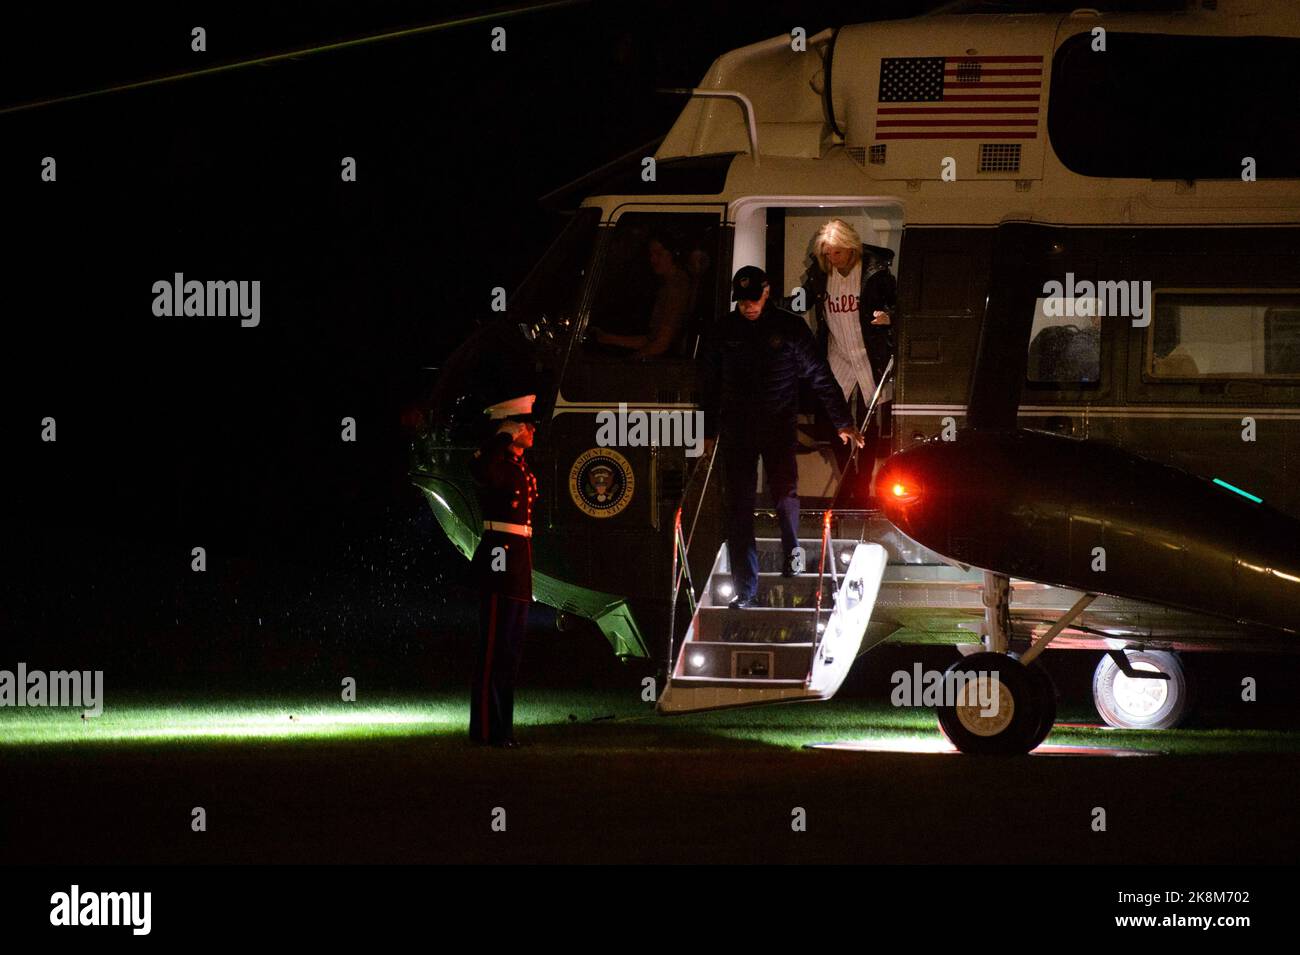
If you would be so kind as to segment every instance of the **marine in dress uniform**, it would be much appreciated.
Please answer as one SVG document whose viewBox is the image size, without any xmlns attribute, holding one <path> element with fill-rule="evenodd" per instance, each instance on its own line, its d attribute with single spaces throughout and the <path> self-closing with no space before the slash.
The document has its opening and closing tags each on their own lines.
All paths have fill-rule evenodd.
<svg viewBox="0 0 1300 955">
<path fill-rule="evenodd" d="M 708 445 L 721 433 L 728 516 L 728 552 L 735 590 L 731 608 L 752 606 L 757 593 L 758 561 L 753 527 L 757 460 L 762 457 L 779 521 L 784 552 L 783 574 L 794 575 L 799 503 L 797 495 L 796 424 L 799 382 L 806 381 L 825 407 L 843 442 L 862 445 L 841 392 L 804 319 L 773 304 L 765 272 L 750 265 L 739 270 L 733 279 L 734 310 L 724 316 L 704 354 L 702 366 L 705 438 Z"/>
<path fill-rule="evenodd" d="M 509 748 L 517 746 L 513 734 L 513 706 L 514 688 L 532 595 L 532 560 L 531 556 L 532 510 L 537 497 L 537 483 L 523 455 L 526 448 L 531 447 L 534 429 L 532 412 L 535 396 L 526 395 L 486 408 L 487 416 L 500 424 L 495 434 L 475 454 L 469 468 L 477 486 L 481 514 L 484 522 L 483 535 L 470 565 L 480 596 L 480 622 L 471 690 L 470 737 L 475 742 Z"/>
</svg>

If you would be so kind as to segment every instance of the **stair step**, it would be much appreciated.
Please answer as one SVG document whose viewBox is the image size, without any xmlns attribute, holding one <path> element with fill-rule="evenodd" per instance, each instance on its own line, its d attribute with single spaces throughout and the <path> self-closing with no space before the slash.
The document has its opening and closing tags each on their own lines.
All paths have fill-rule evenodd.
<svg viewBox="0 0 1300 955">
<path fill-rule="evenodd" d="M 708 687 L 737 687 L 741 686 L 750 687 L 803 687 L 807 684 L 805 679 L 772 679 L 750 678 L 722 679 L 709 677 L 673 676 L 673 685 L 682 685 Z"/>
<path fill-rule="evenodd" d="M 757 538 L 756 545 L 760 573 L 778 573 L 782 570 L 786 552 L 780 538 Z M 815 539 L 799 539 L 799 546 L 803 548 L 805 573 L 816 575 L 821 562 L 822 547 L 820 538 Z M 839 560 L 837 567 L 840 572 L 847 567 L 854 548 L 860 542 L 856 540 L 832 540 L 832 554 L 837 555 Z"/>
<path fill-rule="evenodd" d="M 813 642 L 814 635 L 815 613 L 814 608 L 777 608 L 763 607 L 732 610 L 726 607 L 700 607 L 692 631 L 692 642 L 743 643 L 757 643 L 783 645 L 794 645 Z M 824 607 L 823 622 L 830 616 Z"/>
<path fill-rule="evenodd" d="M 684 643 L 673 679 L 685 678 L 705 678 L 713 680 L 751 679 L 766 682 L 774 680 L 795 680 L 801 682 L 806 679 L 814 650 L 812 643 L 783 643 L 700 641 L 693 640 Z"/>
<path fill-rule="evenodd" d="M 775 620 L 785 618 L 800 619 L 814 613 L 815 607 L 785 607 L 755 606 L 733 609 L 726 605 L 710 607 L 699 607 L 699 613 L 703 616 L 733 620 L 751 619 L 755 622 L 762 621 L 770 623 Z M 824 606 L 823 613 L 827 612 Z"/>
<path fill-rule="evenodd" d="M 757 601 L 760 608 L 792 609 L 801 610 L 814 608 L 819 578 L 817 574 L 805 574 L 787 578 L 778 573 L 760 573 L 757 583 Z M 707 587 L 701 598 L 702 606 L 711 609 L 725 608 L 735 593 L 734 581 L 730 574 L 716 573 L 709 578 Z M 834 589 L 834 582 L 828 574 L 822 581 L 825 604 Z"/>
<path fill-rule="evenodd" d="M 713 647 L 724 648 L 728 650 L 745 649 L 751 649 L 764 650 L 772 648 L 774 644 L 767 642 L 741 642 L 719 641 L 702 641 L 692 640 L 687 642 L 687 647 Z M 799 649 L 809 649 L 813 647 L 814 643 L 782 643 L 774 645 L 784 648 Z"/>
</svg>

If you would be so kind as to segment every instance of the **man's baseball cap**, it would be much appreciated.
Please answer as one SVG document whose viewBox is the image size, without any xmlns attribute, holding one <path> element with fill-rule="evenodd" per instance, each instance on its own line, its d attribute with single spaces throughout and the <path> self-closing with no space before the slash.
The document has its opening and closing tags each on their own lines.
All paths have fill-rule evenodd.
<svg viewBox="0 0 1300 955">
<path fill-rule="evenodd" d="M 767 283 L 767 277 L 763 270 L 754 266 L 745 266 L 738 270 L 733 278 L 733 302 L 742 300 L 755 301 L 762 297 L 764 287 Z"/>
</svg>

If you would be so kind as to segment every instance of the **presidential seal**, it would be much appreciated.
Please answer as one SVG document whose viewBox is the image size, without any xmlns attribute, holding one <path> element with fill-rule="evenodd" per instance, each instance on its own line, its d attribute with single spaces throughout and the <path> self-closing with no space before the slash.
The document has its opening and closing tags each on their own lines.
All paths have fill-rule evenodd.
<svg viewBox="0 0 1300 955">
<path fill-rule="evenodd" d="M 607 518 L 619 514 L 627 507 L 633 496 L 635 482 L 631 465 L 621 454 L 609 448 L 594 448 L 577 457 L 570 471 L 569 486 L 572 499 L 579 509 L 590 517 Z"/>
</svg>

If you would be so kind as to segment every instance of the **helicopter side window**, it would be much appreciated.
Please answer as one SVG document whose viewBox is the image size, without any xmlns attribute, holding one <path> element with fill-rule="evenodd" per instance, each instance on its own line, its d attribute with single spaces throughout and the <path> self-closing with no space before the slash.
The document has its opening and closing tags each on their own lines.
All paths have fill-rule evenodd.
<svg viewBox="0 0 1300 955">
<path fill-rule="evenodd" d="M 1155 318 L 1148 332 L 1148 372 L 1156 378 L 1233 378 L 1300 377 L 1300 293 L 1245 293 L 1155 294 Z"/>
<path fill-rule="evenodd" d="M 1090 300 L 1071 300 L 1039 298 L 1030 337 L 1026 378 L 1032 384 L 1066 387 L 1081 387 L 1096 386 L 1100 380 L 1101 352 L 1100 320 L 1096 315 L 1060 314 L 1062 302 L 1076 303 Z"/>
<path fill-rule="evenodd" d="M 688 357 L 694 353 L 695 342 L 711 308 L 716 282 L 719 230 L 716 214 L 672 213 L 626 213 L 614 227 L 593 303 L 586 341 L 589 354 L 648 360 Z"/>
</svg>

